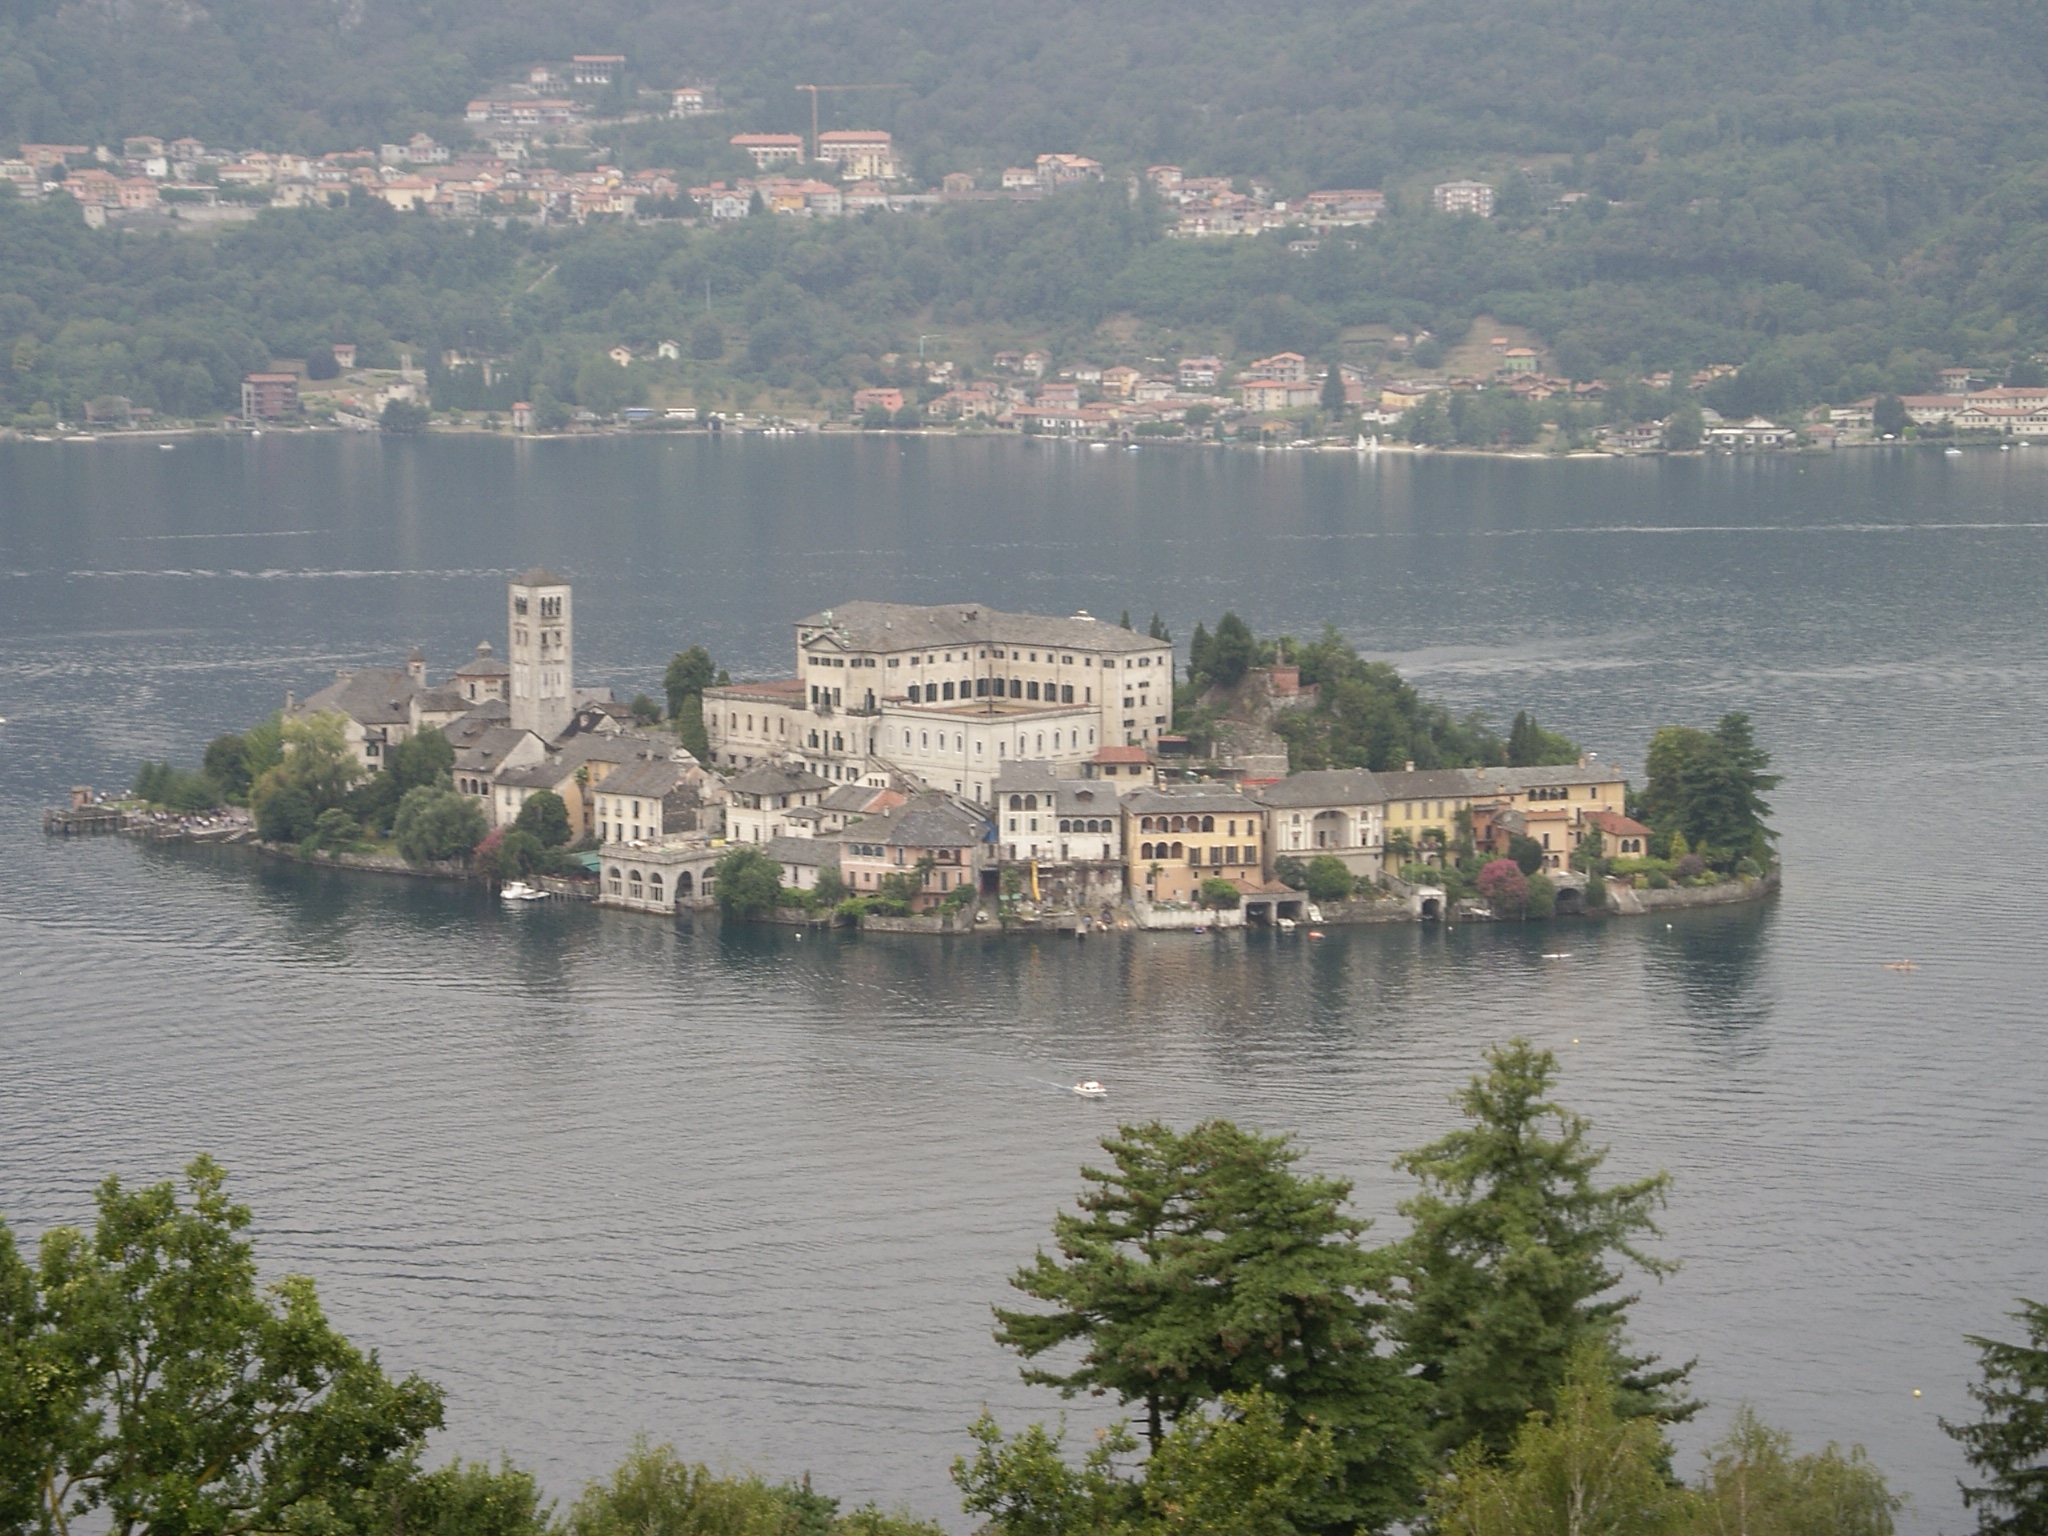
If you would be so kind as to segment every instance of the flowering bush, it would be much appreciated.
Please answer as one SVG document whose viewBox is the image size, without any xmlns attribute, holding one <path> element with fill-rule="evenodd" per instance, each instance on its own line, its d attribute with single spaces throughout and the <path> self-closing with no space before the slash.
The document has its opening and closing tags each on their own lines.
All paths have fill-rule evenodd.
<svg viewBox="0 0 2048 1536">
<path fill-rule="evenodd" d="M 1520 915 L 1527 907 L 1529 895 L 1529 879 L 1512 858 L 1501 858 L 1488 862 L 1479 872 L 1477 883 L 1480 894 L 1499 915 Z"/>
</svg>

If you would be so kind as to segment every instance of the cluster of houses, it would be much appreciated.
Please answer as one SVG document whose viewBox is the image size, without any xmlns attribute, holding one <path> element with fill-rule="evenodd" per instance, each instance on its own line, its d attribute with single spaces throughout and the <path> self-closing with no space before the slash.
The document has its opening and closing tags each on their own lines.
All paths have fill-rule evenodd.
<svg viewBox="0 0 2048 1536">
<path fill-rule="evenodd" d="M 1642 853 L 1647 830 L 1626 817 L 1621 775 L 1594 760 L 1557 768 L 1313 772 L 1280 777 L 1252 759 L 1196 777 L 1173 725 L 1171 645 L 1082 613 L 1057 618 L 975 606 L 854 602 L 795 624 L 793 674 L 708 688 L 701 700 L 708 752 L 700 762 L 667 730 L 637 726 L 606 690 L 576 685 L 573 586 L 538 568 L 509 583 L 505 657 L 488 643 L 439 683 L 417 651 L 401 667 L 349 669 L 286 712 L 338 714 L 362 768 L 376 772 L 408 736 L 437 729 L 455 746 L 454 787 L 476 798 L 493 828 L 511 825 L 528 799 L 544 790 L 561 798 L 607 905 L 668 913 L 713 901 L 716 863 L 736 845 L 752 846 L 780 866 L 785 886 L 813 890 L 828 873 L 854 895 L 909 891 L 915 909 L 1018 890 L 1083 911 L 1123 910 L 1152 927 L 1198 922 L 1226 881 L 1240 922 L 1301 916 L 1304 896 L 1276 878 L 1279 859 L 1330 856 L 1367 879 L 1440 860 L 1468 828 L 1479 847 L 1506 849 L 1510 837 L 1533 838 L 1564 892 L 1577 890 L 1570 855 L 1597 828 L 1607 853 Z M 1270 686 L 1300 703 L 1314 700 L 1292 669 L 1276 668 Z"/>
<path fill-rule="evenodd" d="M 658 169 L 629 172 L 607 165 L 571 172 L 527 163 L 527 139 L 516 130 L 457 153 L 420 133 L 407 142 L 311 156 L 255 150 L 218 152 L 191 138 L 165 142 L 145 135 L 125 139 L 119 156 L 83 145 L 23 144 L 20 158 L 0 161 L 0 174 L 28 198 L 67 194 L 83 204 L 89 222 L 171 212 L 202 220 L 212 211 L 337 206 L 357 195 L 379 200 L 402 212 L 422 211 L 465 218 L 514 212 L 570 220 L 635 213 L 644 199 L 673 200 L 682 189 L 673 172 Z"/>
</svg>

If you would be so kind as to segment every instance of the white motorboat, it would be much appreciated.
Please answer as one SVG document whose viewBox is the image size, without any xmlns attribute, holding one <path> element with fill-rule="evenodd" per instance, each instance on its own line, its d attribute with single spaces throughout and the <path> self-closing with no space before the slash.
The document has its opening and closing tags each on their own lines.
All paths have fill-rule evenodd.
<svg viewBox="0 0 2048 1536">
<path fill-rule="evenodd" d="M 547 893 L 522 881 L 514 881 L 504 884 L 500 893 L 502 900 L 508 902 L 525 902 L 545 899 Z"/>
<path fill-rule="evenodd" d="M 1296 919 L 1283 917 L 1276 920 L 1276 927 L 1283 933 L 1291 933 L 1297 930 L 1298 924 Z"/>
<path fill-rule="evenodd" d="M 1098 1081 L 1090 1079 L 1078 1082 L 1073 1086 L 1072 1093 L 1085 1098 L 1099 1098 L 1107 1096 L 1107 1089 Z"/>
</svg>

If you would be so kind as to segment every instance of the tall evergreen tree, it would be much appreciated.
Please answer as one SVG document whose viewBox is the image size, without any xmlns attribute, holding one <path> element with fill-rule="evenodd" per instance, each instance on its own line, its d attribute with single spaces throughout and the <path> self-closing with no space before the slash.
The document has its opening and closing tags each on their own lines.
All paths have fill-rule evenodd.
<svg viewBox="0 0 2048 1536">
<path fill-rule="evenodd" d="M 1397 1160 L 1424 1188 L 1400 1207 L 1413 1228 L 1392 1252 L 1392 1271 L 1405 1293 L 1391 1320 L 1401 1359 L 1427 1386 L 1431 1439 L 1445 1454 L 1476 1439 L 1492 1454 L 1505 1454 L 1529 1413 L 1550 1410 L 1575 1351 L 1590 1340 L 1608 1352 L 1623 1412 L 1680 1419 L 1698 1407 L 1671 1396 L 1688 1369 L 1647 1371 L 1652 1359 L 1626 1356 L 1620 1330 L 1634 1295 L 1616 1294 L 1622 1259 L 1659 1278 L 1677 1267 L 1638 1246 L 1658 1232 L 1653 1216 L 1669 1189 L 1666 1173 L 1604 1188 L 1595 1179 L 1607 1149 L 1589 1144 L 1590 1122 L 1545 1098 L 1558 1069 L 1554 1056 L 1518 1039 L 1487 1052 L 1488 1071 L 1473 1078 L 1460 1101 L 1470 1125 Z"/>
<path fill-rule="evenodd" d="M 1971 1335 L 1967 1341 L 1979 1351 L 1982 1380 L 1967 1390 L 1985 1411 L 1977 1422 L 1957 1425 L 1943 1421 L 1944 1430 L 1963 1445 L 1967 1461 L 1983 1481 L 1977 1485 L 1961 1484 L 1965 1505 L 1977 1509 L 1980 1536 L 2044 1536 L 2048 1531 L 2048 1305 L 2022 1299 L 2014 1317 L 2026 1330 L 2027 1342 L 2019 1345 Z"/>
<path fill-rule="evenodd" d="M 1182 1135 L 1158 1123 L 1125 1129 L 1103 1142 L 1114 1166 L 1084 1169 L 1080 1212 L 1055 1217 L 1057 1257 L 1043 1252 L 1012 1279 L 1019 1291 L 1056 1307 L 1051 1313 L 997 1309 L 997 1339 L 1031 1360 L 1063 1344 L 1082 1346 L 1080 1363 L 1066 1372 L 1026 1366 L 1025 1379 L 1075 1393 L 1107 1393 L 1143 1407 L 1144 1431 L 1156 1451 L 1172 1424 L 1204 1405 L 1256 1387 L 1272 1394 L 1294 1426 L 1315 1424 L 1332 1434 L 1340 1465 L 1321 1516 L 1330 1529 L 1382 1528 L 1412 1509 L 1421 1441 L 1412 1389 L 1393 1360 L 1374 1347 L 1386 1310 L 1372 1295 L 1373 1260 L 1356 1242 L 1367 1224 L 1344 1213 L 1349 1183 L 1293 1172 L 1299 1154 L 1284 1137 L 1263 1137 L 1215 1120 Z"/>
<path fill-rule="evenodd" d="M 1150 638 L 1171 643 L 1171 635 L 1159 614 L 1155 610 L 1148 627 L 1148 634 Z"/>
<path fill-rule="evenodd" d="M 1782 781 L 1766 771 L 1772 758 L 1756 744 L 1748 715 L 1733 713 L 1723 716 L 1711 733 L 1687 727 L 1665 727 L 1655 732 L 1646 756 L 1647 783 L 1640 807 L 1644 816 L 1660 833 L 1682 832 L 1694 849 L 1704 845 L 1729 857 L 1750 856 L 1762 862 L 1775 835 L 1767 821 L 1771 807 L 1763 797 Z"/>
</svg>

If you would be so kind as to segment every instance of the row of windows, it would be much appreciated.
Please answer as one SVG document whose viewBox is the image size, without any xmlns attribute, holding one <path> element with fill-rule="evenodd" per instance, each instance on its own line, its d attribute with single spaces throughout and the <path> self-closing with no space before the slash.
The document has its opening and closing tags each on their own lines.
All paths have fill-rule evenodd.
<svg viewBox="0 0 2048 1536">
<path fill-rule="evenodd" d="M 1051 750 L 1077 750 L 1081 745 L 1081 732 L 1076 729 L 1063 733 L 1059 729 L 1052 732 Z M 903 747 L 908 749 L 915 745 L 922 750 L 933 750 L 930 731 L 913 732 L 907 729 L 903 732 Z M 1029 737 L 1020 736 L 1017 740 L 1019 758 L 1023 757 L 1031 750 Z M 1046 733 L 1038 731 L 1035 735 L 1036 750 L 1041 753 L 1047 750 Z M 964 736 L 956 733 L 952 738 L 951 750 L 965 752 Z M 947 733 L 940 731 L 935 750 L 948 751 Z M 999 756 L 1007 755 L 1007 741 L 998 742 Z M 985 743 L 978 740 L 974 748 L 977 756 L 983 752 Z M 1094 745 L 1095 733 L 1092 728 L 1087 732 L 1089 745 Z"/>
<path fill-rule="evenodd" d="M 983 677 L 968 681 L 908 685 L 907 696 L 910 703 L 933 703 L 973 697 L 1003 697 L 1070 704 L 1076 701 L 1073 685 L 1044 684 L 1042 692 L 1040 683 L 1035 681 Z M 1092 703 L 1092 689 L 1084 689 L 1083 703 Z"/>
<path fill-rule="evenodd" d="M 1443 819 L 1445 802 L 1437 801 L 1434 805 L 1434 810 L 1432 814 L 1429 802 L 1404 802 L 1403 807 L 1403 820 L 1415 820 L 1419 805 L 1424 819 Z"/>
<path fill-rule="evenodd" d="M 1215 832 L 1217 819 L 1213 816 L 1162 816 L 1141 816 L 1140 831 L 1177 832 Z M 1234 818 L 1227 821 L 1227 835 L 1234 835 L 1237 831 L 1237 822 Z M 1251 825 L 1251 818 L 1246 818 L 1248 831 Z"/>
<path fill-rule="evenodd" d="M 1140 843 L 1138 855 L 1140 861 L 1175 860 L 1185 857 L 1189 868 L 1205 867 L 1204 850 L 1200 846 L 1188 848 L 1178 842 Z M 1216 845 L 1208 849 L 1208 868 L 1257 864 L 1257 844 L 1240 847 L 1233 845 Z"/>
</svg>

